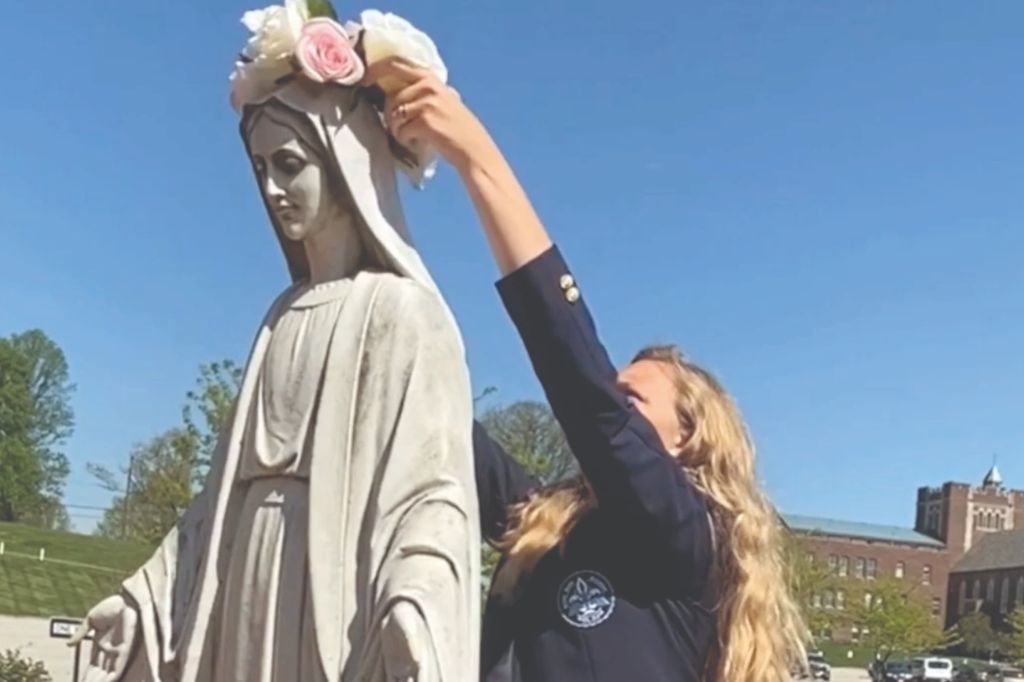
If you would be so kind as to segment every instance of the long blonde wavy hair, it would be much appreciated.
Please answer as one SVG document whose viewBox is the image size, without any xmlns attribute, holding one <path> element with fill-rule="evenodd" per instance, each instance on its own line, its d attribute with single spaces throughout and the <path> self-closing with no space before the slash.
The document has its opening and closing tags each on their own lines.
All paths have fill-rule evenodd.
<svg viewBox="0 0 1024 682">
<path fill-rule="evenodd" d="M 785 562 L 781 522 L 760 487 L 755 476 L 754 448 L 743 421 L 732 399 L 711 374 L 687 360 L 675 346 L 651 346 L 638 353 L 633 361 L 652 360 L 670 367 L 677 391 L 676 408 L 683 435 L 682 449 L 677 459 L 695 488 L 704 496 L 713 519 L 716 538 L 716 582 L 719 587 L 717 614 L 718 643 L 708 660 L 707 682 L 781 682 L 789 679 L 792 668 L 805 665 L 805 644 L 810 637 L 790 588 L 789 571 Z M 571 529 L 598 504 L 585 480 L 569 481 L 542 490 L 511 510 L 509 528 L 497 546 L 504 554 L 504 563 L 495 578 L 493 590 L 499 598 L 510 598 L 541 557 L 556 546 L 562 547 Z"/>
</svg>

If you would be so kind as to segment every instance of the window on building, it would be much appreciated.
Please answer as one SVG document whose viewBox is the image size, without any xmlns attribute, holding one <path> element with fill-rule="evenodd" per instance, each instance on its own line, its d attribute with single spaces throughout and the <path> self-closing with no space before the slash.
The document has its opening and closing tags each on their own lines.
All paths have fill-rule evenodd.
<svg viewBox="0 0 1024 682">
<path fill-rule="evenodd" d="M 904 576 L 905 570 L 905 565 L 903 561 L 897 561 L 895 569 L 895 577 L 901 580 Z"/>
<path fill-rule="evenodd" d="M 835 596 L 834 592 L 830 590 L 825 590 L 823 597 L 823 605 L 825 609 L 833 609 L 835 606 Z"/>
<path fill-rule="evenodd" d="M 861 557 L 856 557 L 854 565 L 854 577 L 861 579 L 865 578 L 864 577 L 865 567 L 865 560 Z"/>
<path fill-rule="evenodd" d="M 835 573 L 837 569 L 838 561 L 838 556 L 834 554 L 830 554 L 828 558 L 828 567 L 830 573 Z"/>
<path fill-rule="evenodd" d="M 958 615 L 964 615 L 966 612 L 967 590 L 967 585 L 966 581 L 961 581 L 959 585 L 958 600 L 957 611 L 958 609 Z"/>
<path fill-rule="evenodd" d="M 991 577 L 988 581 L 986 591 L 986 601 L 991 604 L 994 604 L 995 600 L 995 581 Z"/>
<path fill-rule="evenodd" d="M 836 594 L 836 608 L 839 610 L 845 610 L 846 600 L 846 593 L 842 590 L 838 590 Z"/>
<path fill-rule="evenodd" d="M 941 611 L 941 599 L 937 597 L 932 599 L 932 615 L 936 616 L 940 615 Z"/>
<path fill-rule="evenodd" d="M 876 579 L 877 571 L 877 560 L 873 558 L 867 559 L 866 574 L 867 579 L 872 580 Z"/>
<path fill-rule="evenodd" d="M 922 584 L 927 585 L 931 585 L 931 569 L 930 565 L 925 565 L 922 570 Z"/>
<path fill-rule="evenodd" d="M 1010 590 L 1010 581 L 1008 577 L 1003 577 L 1000 593 L 1000 613 L 1006 614 L 1009 610 Z"/>
<path fill-rule="evenodd" d="M 981 588 L 980 581 L 975 580 L 973 584 L 973 598 L 976 602 L 981 599 Z"/>
<path fill-rule="evenodd" d="M 838 570 L 838 575 L 841 577 L 847 577 L 848 573 L 849 565 L 849 557 L 844 556 L 839 557 Z"/>
<path fill-rule="evenodd" d="M 822 606 L 822 595 L 819 593 L 815 593 L 812 598 L 812 604 L 813 608 L 820 609 Z"/>
<path fill-rule="evenodd" d="M 1003 516 L 999 515 L 997 518 L 997 530 L 1003 530 L 1004 528 L 1005 521 Z"/>
<path fill-rule="evenodd" d="M 1024 604 L 1024 577 L 1020 577 L 1017 582 L 1016 591 L 1016 604 L 1020 605 Z"/>
<path fill-rule="evenodd" d="M 851 638 L 853 642 L 858 643 L 860 640 L 860 629 L 856 626 L 851 627 Z"/>
</svg>

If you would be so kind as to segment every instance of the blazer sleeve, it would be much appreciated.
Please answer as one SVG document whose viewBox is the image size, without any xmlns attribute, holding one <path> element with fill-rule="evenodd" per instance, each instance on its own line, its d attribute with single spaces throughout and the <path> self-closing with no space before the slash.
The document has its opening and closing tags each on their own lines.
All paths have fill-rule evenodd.
<svg viewBox="0 0 1024 682">
<path fill-rule="evenodd" d="M 668 550 L 674 559 L 705 578 L 709 573 L 713 551 L 706 504 L 680 468 L 665 451 L 651 424 L 631 406 L 617 384 L 617 373 L 597 335 L 595 324 L 558 248 L 553 247 L 534 260 L 503 278 L 497 286 L 508 312 L 519 333 L 551 407 L 586 478 L 594 491 L 600 506 Z"/>
<path fill-rule="evenodd" d="M 505 532 L 507 525 L 507 511 L 510 506 L 524 500 L 539 483 L 490 436 L 483 425 L 474 420 L 473 427 L 473 443 L 475 472 L 483 538 L 490 543 L 496 543 Z"/>
</svg>

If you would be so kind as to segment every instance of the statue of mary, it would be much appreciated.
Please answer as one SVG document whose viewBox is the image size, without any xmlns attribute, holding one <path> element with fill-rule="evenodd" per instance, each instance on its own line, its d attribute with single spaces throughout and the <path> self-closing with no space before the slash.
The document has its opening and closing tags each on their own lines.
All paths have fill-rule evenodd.
<svg viewBox="0 0 1024 682">
<path fill-rule="evenodd" d="M 285 6 L 245 16 L 254 33 L 239 81 L 249 80 L 244 97 L 235 96 L 244 144 L 293 281 L 270 307 L 256 335 L 233 411 L 203 489 L 148 562 L 124 582 L 121 594 L 101 602 L 87 617 L 96 639 L 86 680 L 205 682 L 383 682 L 387 681 L 466 682 L 477 678 L 479 602 L 479 538 L 471 450 L 471 396 L 461 340 L 452 316 L 408 237 L 396 185 L 396 151 L 409 172 L 423 173 L 426 155 L 395 149 L 370 95 L 349 74 L 324 73 L 345 61 L 326 52 L 325 29 L 343 38 L 360 76 L 375 20 L 403 23 L 391 15 L 364 15 L 364 26 L 337 24 L 324 1 L 289 0 Z M 282 65 L 252 47 L 254 41 L 287 34 L 291 29 L 295 44 Z"/>
</svg>

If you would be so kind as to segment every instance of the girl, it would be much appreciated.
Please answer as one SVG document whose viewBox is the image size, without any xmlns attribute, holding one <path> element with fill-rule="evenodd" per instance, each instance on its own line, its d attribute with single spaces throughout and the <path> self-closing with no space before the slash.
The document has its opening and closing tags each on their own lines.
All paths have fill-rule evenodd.
<svg viewBox="0 0 1024 682">
<path fill-rule="evenodd" d="M 477 477 L 484 535 L 503 552 L 485 612 L 481 679 L 488 682 L 657 681 L 780 682 L 802 661 L 806 631 L 787 586 L 778 518 L 755 481 L 753 446 L 733 402 L 711 375 L 689 362 L 673 347 L 647 347 L 620 373 L 611 364 L 575 280 L 494 141 L 457 94 L 426 71 L 394 59 L 372 67 L 367 78 L 400 80 L 405 86 L 388 96 L 387 125 L 400 144 L 430 144 L 456 168 L 476 209 L 502 277 L 497 286 L 582 472 L 580 480 L 540 488 L 477 426 L 475 434 Z"/>
</svg>

